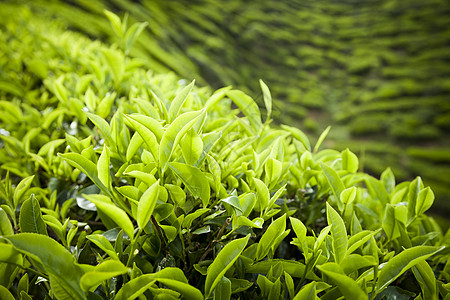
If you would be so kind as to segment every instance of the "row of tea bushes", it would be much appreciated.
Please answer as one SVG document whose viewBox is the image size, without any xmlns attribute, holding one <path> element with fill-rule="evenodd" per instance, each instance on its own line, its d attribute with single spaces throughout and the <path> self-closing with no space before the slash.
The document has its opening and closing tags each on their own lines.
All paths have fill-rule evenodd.
<svg viewBox="0 0 450 300">
<path fill-rule="evenodd" d="M 275 100 L 273 117 L 286 123 L 300 125 L 306 130 L 317 134 L 328 124 L 334 125 L 329 140 L 339 141 L 335 146 L 345 148 L 348 142 L 358 145 L 350 149 L 361 154 L 361 143 L 365 153 L 365 170 L 377 174 L 388 165 L 385 161 L 394 162 L 391 166 L 395 173 L 403 179 L 412 178 L 418 174 L 409 150 L 420 148 L 430 156 L 436 149 L 448 149 L 450 117 L 449 89 L 450 85 L 448 37 L 450 33 L 450 22 L 447 16 L 450 11 L 448 1 L 439 0 L 423 1 L 372 0 L 362 3 L 355 1 L 312 2 L 296 1 L 250 1 L 234 0 L 225 2 L 213 0 L 191 1 L 129 1 L 125 0 L 95 1 L 76 0 L 68 4 L 62 1 L 34 1 L 30 4 L 64 21 L 69 26 L 93 36 L 107 39 L 122 44 L 116 33 L 109 31 L 107 21 L 102 17 L 104 8 L 128 13 L 130 20 L 146 21 L 150 24 L 142 34 L 131 54 L 145 59 L 147 66 L 157 71 L 172 70 L 185 78 L 196 79 L 199 84 L 207 83 L 216 88 L 231 84 L 255 96 L 261 108 L 263 101 L 256 78 L 262 78 L 270 85 Z M 448 162 L 440 162 L 434 177 L 424 176 L 425 181 L 435 187 L 443 205 L 450 197 L 446 175 L 450 169 Z M 425 169 L 436 169 L 435 159 L 423 159 Z M 385 150 L 381 152 L 364 141 L 368 139 L 379 142 Z M 391 148 L 407 149 L 393 154 Z"/>
<path fill-rule="evenodd" d="M 433 203 L 434 193 L 419 179 L 398 184 L 390 169 L 385 170 L 379 179 L 358 171 L 359 158 L 349 150 L 321 149 L 326 131 L 314 145 L 303 132 L 293 127 L 271 125 L 272 100 L 269 88 L 260 81 L 266 113 L 261 113 L 255 101 L 242 91 L 228 87 L 212 92 L 169 74 L 156 74 L 119 49 L 62 29 L 61 25 L 33 15 L 26 6 L 1 4 L 0 19 L 1 58 L 0 123 L 0 298 L 5 299 L 195 299 L 287 298 L 292 299 L 358 299 L 411 296 L 420 299 L 450 298 L 449 231 L 445 235 L 434 220 L 425 214 Z M 107 12 L 114 29 L 120 27 L 128 37 L 135 27 L 122 26 L 122 20 Z"/>
</svg>

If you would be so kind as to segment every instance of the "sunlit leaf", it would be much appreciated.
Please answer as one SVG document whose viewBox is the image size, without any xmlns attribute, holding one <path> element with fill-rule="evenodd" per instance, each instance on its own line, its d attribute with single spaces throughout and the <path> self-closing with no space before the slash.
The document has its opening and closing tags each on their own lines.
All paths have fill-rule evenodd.
<svg viewBox="0 0 450 300">
<path fill-rule="evenodd" d="M 232 266 L 246 246 L 251 235 L 247 235 L 246 237 L 234 240 L 230 242 L 222 249 L 214 260 L 212 264 L 208 267 L 206 279 L 205 284 L 205 293 L 208 297 L 214 289 L 222 278 L 228 269 L 232 267 Z"/>
</svg>

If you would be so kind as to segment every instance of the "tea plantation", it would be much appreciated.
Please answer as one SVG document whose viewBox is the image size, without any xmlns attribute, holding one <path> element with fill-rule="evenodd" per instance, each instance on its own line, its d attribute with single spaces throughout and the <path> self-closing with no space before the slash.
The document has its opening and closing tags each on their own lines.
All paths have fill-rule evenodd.
<svg viewBox="0 0 450 300">
<path fill-rule="evenodd" d="M 150 23 L 130 54 L 145 59 L 148 66 L 158 72 L 173 71 L 184 78 L 217 88 L 232 85 L 247 92 L 255 98 L 259 106 L 264 107 L 257 79 L 262 78 L 270 87 L 275 100 L 274 119 L 295 126 L 317 135 L 329 125 L 333 126 L 327 145 L 343 150 L 347 147 L 361 156 L 363 170 L 376 176 L 389 166 L 400 179 L 409 180 L 421 175 L 435 190 L 438 200 L 435 212 L 445 215 L 450 214 L 450 135 L 450 74 L 449 69 L 450 15 L 450 3 L 444 0 L 414 1 L 383 0 L 355 1 L 220 1 L 213 0 L 191 1 L 129 1 L 125 0 L 93 1 L 75 0 L 68 4 L 64 1 L 32 1 L 32 5 L 54 17 L 62 19 L 68 27 L 81 31 L 93 37 L 116 42 L 116 33 L 110 29 L 103 15 L 104 8 L 118 12 L 128 12 L 130 20 Z"/>
<path fill-rule="evenodd" d="M 431 97 L 424 90 L 401 102 L 400 95 L 381 96 L 366 85 L 371 77 L 383 87 L 387 77 L 368 74 L 387 67 L 357 66 L 346 60 L 337 66 L 330 57 L 319 57 L 328 64 L 316 64 L 322 72 L 307 68 L 307 59 L 302 59 L 303 68 L 289 68 L 279 52 L 288 51 L 289 33 L 274 49 L 254 48 L 254 54 L 239 54 L 240 45 L 230 43 L 238 35 L 263 41 L 258 35 L 270 32 L 229 20 L 238 13 L 257 21 L 262 12 L 280 29 L 288 19 L 270 16 L 276 12 L 294 16 L 298 2 L 265 8 L 252 1 L 246 6 L 239 1 L 230 1 L 219 14 L 217 1 L 192 2 L 193 11 L 183 9 L 189 2 L 117 1 L 109 3 L 111 9 L 127 9 L 130 17 L 121 18 L 104 8 L 106 3 L 89 1 L 1 2 L 0 6 L 0 299 L 375 299 L 450 299 L 450 230 L 444 231 L 428 213 L 436 194 L 420 177 L 402 182 L 389 167 L 374 175 L 363 172 L 372 160 L 368 147 L 363 160 L 345 146 L 358 141 L 342 139 L 327 144 L 329 129 L 321 131 L 323 125 L 340 120 L 336 131 L 349 139 L 356 118 L 376 114 L 375 104 L 387 111 L 394 102 L 403 109 L 396 112 L 402 116 L 409 100 L 422 99 L 419 107 L 409 110 L 411 116 L 435 97 L 444 97 L 444 88 Z M 331 5 L 305 6 L 318 24 L 325 24 L 326 14 L 336 14 L 329 28 L 309 37 L 311 56 L 318 48 L 335 47 L 360 38 L 345 21 L 347 2 Z M 440 132 L 426 153 L 419 147 L 408 149 L 409 161 L 429 166 L 449 158 L 437 147 L 445 134 L 446 122 L 429 125 Z M 276 72 L 299 72 L 303 69 L 306 82 L 321 73 L 330 92 L 311 98 L 300 96 L 323 89 L 305 84 L 289 75 L 284 83 Z M 377 133 L 385 144 L 374 144 L 374 151 L 402 158 L 408 142 L 397 144 L 398 152 L 387 149 L 388 140 L 397 140 L 385 120 Z M 314 141 L 279 114 L 282 103 L 297 116 L 317 116 L 316 124 L 306 120 Z M 217 54 L 188 49 L 199 46 L 210 25 L 229 33 L 215 40 L 203 39 L 203 46 L 216 45 Z M 342 84 L 327 77 L 340 70 L 351 75 Z M 252 65 L 253 58 L 273 52 L 265 66 Z M 363 101 L 349 95 L 352 89 L 375 94 Z M 325 36 L 344 27 L 342 40 Z M 396 11 L 397 6 L 379 7 L 369 0 L 367 7 Z M 215 86 L 235 81 L 240 89 Z M 315 32 L 313 20 L 305 25 L 304 32 Z M 430 118 L 439 119 L 442 110 L 430 110 Z M 230 60 L 242 69 L 228 67 L 219 60 Z M 331 46 L 321 45 L 313 36 L 322 38 Z M 445 71 L 438 86 L 444 86 Z M 358 20 L 359 13 L 346 21 Z M 302 103 L 294 102 L 297 92 Z M 179 34 L 182 27 L 188 35 Z M 370 55 L 359 54 L 370 61 Z M 230 27 L 221 26 L 220 19 Z"/>
</svg>

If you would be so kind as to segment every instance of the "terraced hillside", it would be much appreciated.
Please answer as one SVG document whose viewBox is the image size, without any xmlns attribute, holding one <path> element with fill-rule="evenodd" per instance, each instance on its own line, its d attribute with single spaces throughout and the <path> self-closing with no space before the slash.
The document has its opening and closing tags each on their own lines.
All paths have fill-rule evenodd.
<svg viewBox="0 0 450 300">
<path fill-rule="evenodd" d="M 418 1 L 404 1 L 388 0 L 311 2 L 307 1 L 253 1 L 231 0 L 174 1 L 154 0 L 128 1 L 124 0 L 102 1 L 74 0 L 67 3 L 60 1 L 30 1 L 36 12 L 45 13 L 58 18 L 70 28 L 82 31 L 92 37 L 117 41 L 117 37 L 109 34 L 109 23 L 102 12 L 106 7 L 122 15 L 127 11 L 130 20 L 148 21 L 149 25 L 131 54 L 145 59 L 146 65 L 156 71 L 171 70 L 188 79 L 196 79 L 198 84 L 208 84 L 214 87 L 231 85 L 247 91 L 262 103 L 258 83 L 260 77 L 270 86 L 275 100 L 276 117 L 295 124 L 315 133 L 322 131 L 328 124 L 334 125 L 330 135 L 337 148 L 350 145 L 352 150 L 365 158 L 363 168 L 378 175 L 389 164 L 400 179 L 412 178 L 420 173 L 436 192 L 440 207 L 449 210 L 450 190 L 450 18 L 450 2 L 442 0 Z"/>
</svg>

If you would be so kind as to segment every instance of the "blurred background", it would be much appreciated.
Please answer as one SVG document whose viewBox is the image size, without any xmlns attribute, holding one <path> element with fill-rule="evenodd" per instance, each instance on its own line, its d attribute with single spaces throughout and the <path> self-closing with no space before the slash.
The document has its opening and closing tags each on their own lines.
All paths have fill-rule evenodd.
<svg viewBox="0 0 450 300">
<path fill-rule="evenodd" d="M 114 43 L 117 39 L 103 10 L 111 10 L 122 18 L 127 15 L 129 22 L 146 21 L 150 24 L 141 35 L 130 54 L 144 60 L 147 67 L 157 72 L 171 71 L 188 80 L 196 79 L 196 85 L 208 85 L 215 88 L 231 85 L 247 92 L 263 107 L 263 102 L 258 80 L 262 78 L 272 91 L 276 120 L 298 127 L 307 132 L 312 141 L 329 125 L 333 126 L 325 146 L 341 149 L 348 148 L 359 156 L 363 170 L 377 177 L 389 165 L 399 181 L 412 179 L 420 174 L 426 185 L 430 185 L 436 194 L 436 201 L 432 211 L 444 223 L 450 213 L 450 0 L 370 0 L 310 1 L 288 0 L 269 1 L 243 0 L 80 0 L 62 1 L 15 1 L 29 6 L 33 12 L 47 18 L 59 19 L 68 29 L 81 32 L 92 38 Z"/>
</svg>

